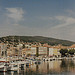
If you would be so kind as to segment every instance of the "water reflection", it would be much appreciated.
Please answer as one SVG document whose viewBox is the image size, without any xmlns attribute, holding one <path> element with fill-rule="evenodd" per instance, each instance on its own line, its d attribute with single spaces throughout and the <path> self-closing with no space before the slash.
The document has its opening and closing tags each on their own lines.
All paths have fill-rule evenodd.
<svg viewBox="0 0 75 75">
<path fill-rule="evenodd" d="M 38 64 L 34 65 L 36 64 L 26 67 L 21 68 L 23 69 L 17 71 L 17 72 L 12 71 L 4 73 L 1 72 L 0 75 L 75 75 L 75 60 L 57 60 L 55 61 L 47 61 L 40 63 L 42 64 L 36 65 Z"/>
</svg>

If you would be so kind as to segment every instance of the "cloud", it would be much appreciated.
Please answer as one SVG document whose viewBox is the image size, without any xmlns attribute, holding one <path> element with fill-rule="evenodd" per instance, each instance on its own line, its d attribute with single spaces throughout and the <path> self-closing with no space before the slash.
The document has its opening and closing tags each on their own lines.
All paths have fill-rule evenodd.
<svg viewBox="0 0 75 75">
<path fill-rule="evenodd" d="M 54 27 L 55 28 L 65 27 L 69 25 L 75 24 L 75 18 L 71 17 L 63 16 L 56 16 L 55 19 L 60 21 L 64 23 L 59 24 Z"/>
<path fill-rule="evenodd" d="M 65 11 L 71 15 L 75 15 L 75 12 L 72 10 L 68 10 L 70 9 L 67 10 Z"/>
<path fill-rule="evenodd" d="M 53 22 L 53 24 L 55 23 L 53 21 L 58 21 L 57 22 L 56 24 L 51 27 L 54 28 L 58 28 L 65 27 L 70 25 L 75 24 L 75 18 L 66 16 L 55 16 L 51 17 L 39 17 L 43 20 L 50 20 L 50 23 L 51 25 L 52 23 Z M 52 22 L 51 21 L 52 20 Z"/>
<path fill-rule="evenodd" d="M 6 14 L 8 18 L 12 19 L 13 21 L 17 23 L 22 20 L 23 20 L 23 15 L 27 12 L 24 12 L 22 8 L 6 8 L 7 12 Z"/>
<path fill-rule="evenodd" d="M 68 17 L 62 16 L 55 16 L 55 20 L 56 19 L 61 21 L 66 19 Z"/>
<path fill-rule="evenodd" d="M 48 25 L 50 25 L 52 30 L 54 28 L 59 28 L 68 26 L 74 24 L 75 24 L 75 18 L 71 16 L 72 17 L 66 16 L 55 16 L 51 17 L 47 16 L 49 17 L 45 16 L 47 17 L 43 16 L 40 16 L 39 18 L 46 22 L 48 22 Z"/>
<path fill-rule="evenodd" d="M 42 20 L 53 20 L 53 17 L 41 16 L 37 18 L 40 18 Z"/>
</svg>

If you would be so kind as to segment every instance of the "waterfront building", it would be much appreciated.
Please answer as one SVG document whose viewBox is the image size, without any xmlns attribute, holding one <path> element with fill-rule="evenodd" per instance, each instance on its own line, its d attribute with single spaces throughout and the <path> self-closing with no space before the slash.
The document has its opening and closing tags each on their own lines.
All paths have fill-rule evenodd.
<svg viewBox="0 0 75 75">
<path fill-rule="evenodd" d="M 49 49 L 49 56 L 51 57 L 56 56 L 54 57 L 59 57 L 60 56 L 61 58 L 61 55 L 59 51 L 60 49 L 53 47 L 55 48 L 51 47 Z"/>
<path fill-rule="evenodd" d="M 0 43 L 0 55 L 1 57 L 5 57 L 6 55 L 7 45 L 4 43 Z"/>
<path fill-rule="evenodd" d="M 25 57 L 26 56 L 26 52 L 25 48 L 23 49 L 22 50 L 22 57 Z"/>
<path fill-rule="evenodd" d="M 25 48 L 31 48 L 31 43 L 26 43 L 25 46 Z"/>
<path fill-rule="evenodd" d="M 75 49 L 75 44 L 74 44 L 70 46 L 69 49 Z"/>
<path fill-rule="evenodd" d="M 54 48 L 53 49 L 53 55 L 56 57 L 58 57 L 58 51 L 59 53 L 58 49 Z"/>
<path fill-rule="evenodd" d="M 35 45 L 34 44 L 31 48 L 31 55 L 35 56 L 37 52 L 37 46 Z"/>
<path fill-rule="evenodd" d="M 47 56 L 47 47 L 41 46 L 39 48 L 39 55 L 42 56 L 40 55 Z"/>
<path fill-rule="evenodd" d="M 20 56 L 22 56 L 22 50 L 23 44 L 18 43 L 20 44 L 18 46 L 17 44 L 18 54 Z"/>
<path fill-rule="evenodd" d="M 30 56 L 31 54 L 31 49 L 29 48 L 25 48 L 23 49 L 22 50 L 22 57 Z"/>
<path fill-rule="evenodd" d="M 49 56 L 52 57 L 53 55 L 53 51 L 54 49 L 53 48 L 49 48 Z"/>
</svg>

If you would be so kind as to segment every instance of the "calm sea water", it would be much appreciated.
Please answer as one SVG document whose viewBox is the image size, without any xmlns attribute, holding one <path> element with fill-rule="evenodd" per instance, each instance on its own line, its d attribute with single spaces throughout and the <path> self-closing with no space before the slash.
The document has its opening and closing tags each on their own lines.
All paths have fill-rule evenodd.
<svg viewBox="0 0 75 75">
<path fill-rule="evenodd" d="M 75 75 L 75 60 L 61 60 L 63 61 L 60 60 L 56 61 L 58 60 L 54 61 L 56 60 L 52 61 L 47 61 L 40 63 L 42 64 L 37 65 L 33 65 L 29 66 L 24 69 L 25 68 L 22 68 L 18 71 L 10 71 L 5 73 L 1 72 L 0 71 L 0 75 Z"/>
</svg>

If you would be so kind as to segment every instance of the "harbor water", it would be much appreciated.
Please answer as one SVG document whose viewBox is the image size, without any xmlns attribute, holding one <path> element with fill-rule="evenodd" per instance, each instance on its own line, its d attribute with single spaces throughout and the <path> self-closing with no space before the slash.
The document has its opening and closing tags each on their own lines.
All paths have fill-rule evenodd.
<svg viewBox="0 0 75 75">
<path fill-rule="evenodd" d="M 24 67 L 23 65 L 19 70 L 15 71 L 10 71 L 4 72 L 0 72 L 0 75 L 75 75 L 75 60 L 54 60 L 52 61 L 42 61 L 42 63 L 40 64 L 34 64 Z"/>
</svg>

